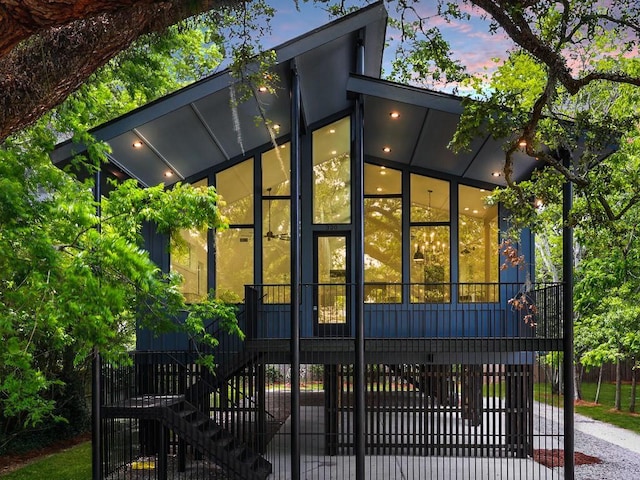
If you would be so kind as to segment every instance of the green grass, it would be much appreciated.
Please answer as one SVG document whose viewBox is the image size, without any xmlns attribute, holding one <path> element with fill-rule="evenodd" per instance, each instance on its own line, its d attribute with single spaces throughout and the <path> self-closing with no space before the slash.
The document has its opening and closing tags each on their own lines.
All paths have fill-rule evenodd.
<svg viewBox="0 0 640 480">
<path fill-rule="evenodd" d="M 628 411 L 631 395 L 631 386 L 627 384 L 622 385 L 621 411 L 614 410 L 615 388 L 615 384 L 609 383 L 602 383 L 598 404 L 593 404 L 597 387 L 596 383 L 582 383 L 583 402 L 575 405 L 575 412 L 593 419 L 601 421 L 623 428 L 633 431 L 640 434 L 640 415 L 629 413 Z M 548 384 L 536 384 L 534 391 L 534 395 L 536 400 L 562 407 L 563 403 L 563 396 L 552 395 Z M 640 410 L 640 388 L 639 388 L 636 396 L 637 410 Z"/>
<path fill-rule="evenodd" d="M 91 442 L 85 442 L 62 452 L 45 457 L 15 471 L 1 476 L 2 480 L 31 480 L 36 479 L 59 480 L 86 480 L 92 478 L 91 453 Z"/>
</svg>

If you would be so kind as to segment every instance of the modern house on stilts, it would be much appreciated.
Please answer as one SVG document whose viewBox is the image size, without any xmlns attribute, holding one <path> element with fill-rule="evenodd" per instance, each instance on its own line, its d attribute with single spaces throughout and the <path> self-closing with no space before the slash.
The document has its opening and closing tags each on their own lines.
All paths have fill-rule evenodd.
<svg viewBox="0 0 640 480">
<path fill-rule="evenodd" d="M 236 104 L 236 80 L 227 70 L 136 110 L 94 130 L 112 148 L 110 169 L 147 185 L 180 181 L 217 187 L 231 228 L 220 232 L 183 232 L 187 248 L 171 252 L 167 239 L 149 227 L 144 234 L 152 257 L 162 269 L 182 273 L 186 296 L 195 303 L 211 289 L 237 303 L 245 341 L 225 336 L 212 318 L 209 329 L 220 338 L 214 375 L 196 365 L 196 346 L 180 335 L 157 336 L 139 330 L 132 367 L 102 367 L 98 479 L 347 479 L 563 478 L 562 472 L 533 461 L 535 450 L 562 448 L 564 436 L 557 408 L 535 402 L 534 391 L 546 381 L 538 366 L 541 355 L 563 350 L 562 285 L 534 283 L 534 239 L 525 231 L 517 246 L 528 267 L 500 269 L 500 232 L 507 228 L 503 207 L 484 203 L 493 188 L 504 184 L 502 143 L 487 136 L 475 139 L 468 153 L 456 154 L 447 149 L 462 111 L 460 98 L 379 79 L 388 14 L 379 2 L 276 48 L 278 88 L 275 94 L 256 89 L 254 97 Z M 536 161 L 523 154 L 515 165 L 518 180 L 529 176 Z M 60 145 L 53 161 L 65 161 L 74 146 Z M 526 298 L 534 310 L 517 309 L 510 300 Z M 263 113 L 269 125 L 254 120 Z"/>
</svg>

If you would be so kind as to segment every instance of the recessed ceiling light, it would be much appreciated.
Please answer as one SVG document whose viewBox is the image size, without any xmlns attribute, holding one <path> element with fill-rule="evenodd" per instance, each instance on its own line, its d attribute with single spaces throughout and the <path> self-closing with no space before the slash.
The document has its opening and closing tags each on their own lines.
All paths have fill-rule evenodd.
<svg viewBox="0 0 640 480">
<path fill-rule="evenodd" d="M 333 134 L 334 132 L 335 134 L 336 130 L 332 128 L 332 129 L 329 130 L 329 133 Z"/>
<path fill-rule="evenodd" d="M 282 149 L 286 148 L 286 144 L 281 144 L 283 145 L 280 145 L 281 150 Z"/>
<path fill-rule="evenodd" d="M 487 190 L 484 189 L 480 189 L 480 192 L 484 192 Z"/>
<path fill-rule="evenodd" d="M 384 170 L 387 168 L 384 166 L 379 167 L 382 169 L 380 170 Z"/>
<path fill-rule="evenodd" d="M 258 89 L 259 92 L 264 93 L 268 91 L 267 87 L 265 86 L 260 86 Z"/>
<path fill-rule="evenodd" d="M 492 174 L 490 174 L 494 177 L 500 177 L 501 175 L 501 173 L 499 172 L 492 172 Z"/>
<path fill-rule="evenodd" d="M 173 172 L 170 170 L 168 170 L 164 172 L 164 176 L 168 178 L 173 176 Z"/>
<path fill-rule="evenodd" d="M 137 140 L 133 142 L 132 146 L 135 148 L 142 148 L 143 144 L 143 142 L 139 140 Z"/>
<path fill-rule="evenodd" d="M 382 148 L 383 152 L 388 153 L 392 150 L 391 149 L 389 146 L 386 146 Z"/>
<path fill-rule="evenodd" d="M 386 175 L 386 171 L 385 170 L 381 170 L 380 173 L 380 175 Z"/>
<path fill-rule="evenodd" d="M 390 112 L 390 117 L 394 119 L 396 119 L 400 117 L 400 116 L 399 112 L 395 111 L 391 111 L 393 112 Z"/>
<path fill-rule="evenodd" d="M 474 209 L 473 212 L 475 214 L 479 213 L 478 212 L 478 210 Z"/>
<path fill-rule="evenodd" d="M 377 192 L 382 192 L 383 188 L 382 190 L 382 187 L 377 187 Z"/>
<path fill-rule="evenodd" d="M 332 150 L 331 153 L 332 155 L 336 155 L 337 153 L 337 151 L 336 150 Z"/>
<path fill-rule="evenodd" d="M 469 207 L 465 207 L 464 209 L 465 211 L 469 211 L 471 209 Z"/>
</svg>

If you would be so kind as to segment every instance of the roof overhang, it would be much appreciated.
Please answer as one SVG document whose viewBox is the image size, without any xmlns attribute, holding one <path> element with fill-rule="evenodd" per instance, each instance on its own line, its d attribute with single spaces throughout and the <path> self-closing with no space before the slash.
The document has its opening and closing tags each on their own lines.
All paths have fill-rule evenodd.
<svg viewBox="0 0 640 480">
<path fill-rule="evenodd" d="M 506 139 L 497 140 L 487 134 L 476 137 L 465 152 L 455 153 L 448 146 L 453 138 L 463 110 L 462 99 L 459 97 L 368 77 L 351 74 L 347 87 L 350 92 L 363 95 L 365 104 L 365 155 L 436 172 L 479 182 L 500 185 L 506 185 L 504 177 L 494 175 L 503 171 L 505 159 L 504 146 Z M 513 179 L 518 181 L 528 177 L 536 166 L 536 160 L 522 152 L 515 152 Z M 399 118 L 390 118 L 390 112 L 398 112 Z M 390 148 L 388 152 L 384 152 L 385 147 Z"/>
<path fill-rule="evenodd" d="M 380 75 L 385 37 L 387 14 L 383 4 L 379 2 L 303 35 L 276 48 L 276 64 L 273 68 L 279 80 L 275 94 L 255 92 L 248 99 L 239 101 L 238 80 L 227 70 L 170 94 L 96 128 L 92 132 L 96 138 L 107 142 L 113 151 L 108 158 L 128 175 L 139 180 L 143 185 L 170 184 L 227 161 L 241 157 L 255 149 L 275 141 L 275 137 L 286 137 L 290 132 L 290 70 L 295 68 L 300 80 L 304 122 L 311 125 L 332 114 L 348 109 L 352 105 L 345 92 L 349 75 L 356 66 L 356 44 L 363 40 L 365 49 L 365 74 L 376 77 Z M 66 141 L 52 153 L 53 163 L 61 163 L 86 149 L 81 145 Z M 143 148 L 132 148 L 135 142 L 142 142 Z M 164 176 L 168 169 L 174 173 L 170 179 Z M 269 118 L 269 125 L 256 119 Z"/>
</svg>

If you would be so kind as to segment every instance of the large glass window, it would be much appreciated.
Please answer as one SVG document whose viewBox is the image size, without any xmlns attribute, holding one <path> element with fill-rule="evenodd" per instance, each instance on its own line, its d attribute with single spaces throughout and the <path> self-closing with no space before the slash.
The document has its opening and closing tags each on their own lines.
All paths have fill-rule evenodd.
<svg viewBox="0 0 640 480">
<path fill-rule="evenodd" d="M 262 230 L 263 234 L 262 245 L 262 259 L 263 263 L 262 282 L 265 286 L 265 296 L 264 301 L 268 303 L 286 303 L 290 302 L 291 258 L 290 167 L 290 144 L 286 143 L 263 154 L 262 159 L 262 209 L 263 215 Z"/>
<path fill-rule="evenodd" d="M 180 289 L 188 303 L 195 303 L 206 298 L 208 291 L 208 277 L 207 273 L 208 255 L 208 229 L 183 229 L 171 238 L 170 251 L 170 270 L 180 274 L 183 279 Z M 195 187 L 208 188 L 207 178 L 191 184 Z"/>
<path fill-rule="evenodd" d="M 490 194 L 485 190 L 467 186 L 459 186 L 459 280 L 461 284 L 459 288 L 459 300 L 465 302 L 491 302 L 498 301 L 498 293 L 497 284 L 499 280 L 498 229 L 498 210 L 497 205 L 491 206 L 486 205 L 485 198 Z"/>
<path fill-rule="evenodd" d="M 410 254 L 411 264 L 410 271 L 411 279 L 411 302 L 450 302 L 450 284 L 451 280 L 450 269 L 450 186 L 449 182 L 415 174 L 411 174 L 410 182 L 411 190 L 411 225 L 410 234 L 412 250 Z"/>
<path fill-rule="evenodd" d="M 244 297 L 244 285 L 252 284 L 254 280 L 254 263 L 253 259 L 254 231 L 254 197 L 253 190 L 254 184 L 253 159 L 249 159 L 218 173 L 216 177 L 216 188 L 224 203 L 220 208 L 221 212 L 227 219 L 230 225 L 229 229 L 216 232 L 216 295 L 231 301 L 241 301 Z"/>
<path fill-rule="evenodd" d="M 415 174 L 411 174 L 410 180 L 411 196 L 411 223 L 426 222 L 449 222 L 450 218 L 450 186 L 449 182 L 433 178 Z"/>
<path fill-rule="evenodd" d="M 364 206 L 364 258 L 365 302 L 386 303 L 402 302 L 402 201 L 401 172 L 393 169 L 369 164 L 365 164 L 364 171 L 364 191 L 365 195 Z"/>
<path fill-rule="evenodd" d="M 448 226 L 412 226 L 410 232 L 413 245 L 411 256 L 411 267 L 412 301 L 417 302 L 450 302 L 450 230 Z"/>
<path fill-rule="evenodd" d="M 351 173 L 350 150 L 350 121 L 348 117 L 314 131 L 312 136 L 313 148 L 313 218 L 315 224 L 342 224 L 351 222 Z"/>
<path fill-rule="evenodd" d="M 216 292 L 217 296 L 231 302 L 240 302 L 244 297 L 244 286 L 253 283 L 254 265 L 253 259 L 254 239 L 254 233 L 253 228 L 241 228 L 233 227 L 226 230 L 219 231 L 216 236 L 216 277 L 217 287 Z"/>
</svg>

